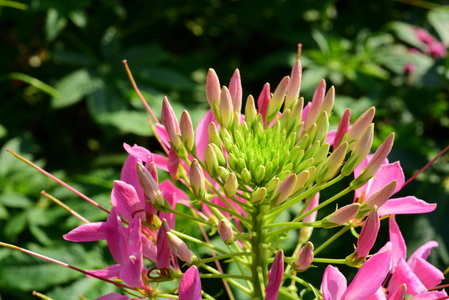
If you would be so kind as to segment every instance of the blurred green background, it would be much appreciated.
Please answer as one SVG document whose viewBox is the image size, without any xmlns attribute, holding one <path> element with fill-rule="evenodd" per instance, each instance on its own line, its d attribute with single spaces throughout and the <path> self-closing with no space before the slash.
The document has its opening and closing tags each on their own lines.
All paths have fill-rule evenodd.
<svg viewBox="0 0 449 300">
<path fill-rule="evenodd" d="M 138 144 L 157 152 L 159 148 L 146 122 L 147 113 L 129 83 L 121 60 L 127 59 L 138 85 L 155 112 L 159 114 L 163 95 L 168 96 L 178 116 L 183 109 L 188 109 L 196 123 L 208 109 L 204 91 L 207 69 L 213 67 L 226 86 L 235 68 L 240 68 L 245 97 L 250 93 L 257 97 L 264 83 L 269 81 L 274 88 L 282 77 L 289 74 L 296 56 L 297 43 L 302 43 L 303 80 L 301 94 L 309 101 L 316 85 L 322 78 L 336 87 L 337 95 L 333 118 L 335 127 L 345 108 L 351 107 L 354 119 L 370 106 L 376 105 L 376 147 L 392 131 L 396 132 L 395 148 L 389 157 L 391 161 L 400 160 L 407 179 L 449 144 L 449 58 L 444 49 L 449 43 L 449 1 L 392 0 L 351 1 L 221 0 L 157 1 L 87 1 L 31 0 L 27 2 L 0 1 L 0 241 L 19 245 L 85 269 L 99 269 L 112 262 L 104 243 L 73 244 L 63 240 L 60 236 L 81 223 L 39 193 L 43 189 L 62 200 L 91 221 L 104 220 L 104 214 L 5 152 L 8 146 L 74 186 L 107 207 L 113 179 L 118 179 L 121 166 L 126 156 L 122 143 Z M 37 290 L 57 299 L 78 299 L 80 293 L 91 299 L 114 290 L 111 286 L 56 265 L 6 249 L 0 249 L 0 299 L 33 299 L 30 291 Z M 414 195 L 429 202 L 439 203 L 437 211 L 423 216 L 399 216 L 398 220 L 411 252 L 430 238 L 440 242 L 430 261 L 443 270 L 449 266 L 448 233 L 449 154 L 445 154 L 397 195 Z M 444 50 L 433 52 L 416 34 L 416 28 L 424 28 Z M 308 278 L 319 285 L 320 271 Z M 385 222 L 379 245 L 387 239 Z M 340 257 L 349 254 L 352 246 L 347 244 Z"/>
</svg>

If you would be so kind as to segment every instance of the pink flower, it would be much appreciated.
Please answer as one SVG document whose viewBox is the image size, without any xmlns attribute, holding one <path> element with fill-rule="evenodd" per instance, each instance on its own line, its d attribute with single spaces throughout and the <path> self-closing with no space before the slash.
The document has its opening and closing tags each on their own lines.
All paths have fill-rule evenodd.
<svg viewBox="0 0 449 300">
<path fill-rule="evenodd" d="M 380 226 L 380 222 L 376 205 L 371 211 L 365 221 L 363 226 L 359 237 L 357 243 L 357 247 L 355 251 L 358 258 L 363 258 L 367 257 L 377 238 L 378 233 Z"/>
<path fill-rule="evenodd" d="M 96 300 L 128 300 L 131 299 L 127 296 L 122 295 L 117 293 L 110 293 L 108 294 L 95 299 Z"/>
<path fill-rule="evenodd" d="M 265 300 L 276 300 L 278 296 L 279 292 L 280 285 L 282 281 L 282 277 L 284 272 L 284 256 L 283 251 L 281 248 L 276 254 L 271 267 L 268 273 L 268 283 L 265 289 L 266 296 Z"/>
<path fill-rule="evenodd" d="M 348 287 L 346 279 L 342 273 L 340 273 L 338 269 L 330 265 L 326 269 L 323 276 L 322 287 L 323 300 L 355 300 L 368 299 L 377 293 L 388 273 L 390 266 L 391 251 L 384 251 L 376 254 L 369 258 L 358 271 L 350 285 Z"/>
<path fill-rule="evenodd" d="M 196 266 L 191 266 L 184 274 L 181 279 L 179 290 L 179 300 L 202 300 L 201 293 L 201 285 L 200 276 L 198 270 Z"/>
<path fill-rule="evenodd" d="M 390 228 L 390 239 L 392 246 L 392 275 L 387 288 L 387 292 L 392 294 L 402 286 L 405 284 L 406 288 L 406 294 L 412 295 L 414 296 L 423 294 L 428 294 L 428 289 L 432 288 L 439 284 L 444 278 L 444 274 L 438 269 L 425 260 L 430 254 L 431 249 L 438 246 L 438 243 L 434 241 L 427 242 L 413 253 L 406 262 L 406 245 L 398 226 L 393 215 L 392 215 L 389 222 Z"/>
<path fill-rule="evenodd" d="M 363 186 L 355 190 L 355 198 L 358 202 L 363 204 L 364 201 L 379 191 L 390 182 L 396 180 L 397 184 L 393 194 L 398 192 L 404 184 L 404 174 L 400 165 L 399 161 L 392 163 L 388 163 L 388 160 L 385 159 L 381 166 L 370 180 Z M 407 196 L 405 197 L 388 199 L 386 203 L 379 207 L 379 215 L 380 217 L 391 214 L 413 214 L 431 212 L 436 208 L 436 204 L 430 204 L 413 196 Z M 369 155 L 354 171 L 355 178 L 359 177 L 362 170 L 367 166 L 373 155 Z"/>
</svg>

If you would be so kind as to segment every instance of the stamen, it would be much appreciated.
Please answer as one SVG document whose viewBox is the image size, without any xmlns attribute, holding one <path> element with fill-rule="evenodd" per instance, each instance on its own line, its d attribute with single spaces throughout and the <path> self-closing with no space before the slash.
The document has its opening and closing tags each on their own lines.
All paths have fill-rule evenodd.
<svg viewBox="0 0 449 300">
<path fill-rule="evenodd" d="M 442 155 L 449 149 L 449 145 L 445 148 L 428 163 L 421 169 L 410 178 L 403 184 L 402 188 L 405 186 L 414 179 L 422 172 L 426 169 Z"/>
<path fill-rule="evenodd" d="M 75 211 L 65 204 L 56 198 L 51 195 L 47 193 L 43 190 L 42 192 L 41 190 L 41 194 L 50 200 L 54 202 L 66 210 L 74 216 L 80 220 L 85 223 L 90 223 L 90 222 Z"/>
<path fill-rule="evenodd" d="M 24 162 L 37 170 L 48 177 L 52 179 L 61 185 L 65 187 L 88 202 L 98 208 L 104 211 L 109 214 L 111 212 L 110 211 L 100 205 L 96 202 L 80 192 L 56 177 L 44 170 L 25 158 L 14 152 L 8 148 L 8 149 L 5 150 L 10 153 L 20 160 Z"/>
<path fill-rule="evenodd" d="M 144 105 L 156 124 L 158 124 L 160 123 L 148 104 L 147 102 L 141 93 L 134 79 L 126 59 L 122 61 L 125 67 L 127 74 L 132 85 L 134 89 Z"/>
<path fill-rule="evenodd" d="M 32 255 L 57 264 L 74 270 L 84 274 L 88 276 L 96 278 L 106 282 L 112 283 L 118 287 L 127 288 L 129 288 L 129 286 L 116 282 L 100 276 L 94 274 L 88 271 L 86 271 L 70 265 L 66 263 L 48 257 L 29 250 L 13 245 L 1 242 L 0 241 L 0 246 L 16 250 Z"/>
<path fill-rule="evenodd" d="M 297 48 L 298 46 L 296 59 L 299 60 L 301 58 L 302 48 L 302 43 L 298 43 Z"/>
</svg>

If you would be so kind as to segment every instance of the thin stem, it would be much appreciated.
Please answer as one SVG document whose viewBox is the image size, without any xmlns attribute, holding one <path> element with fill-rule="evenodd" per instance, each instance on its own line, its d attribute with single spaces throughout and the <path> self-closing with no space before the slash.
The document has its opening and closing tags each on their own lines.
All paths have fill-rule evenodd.
<svg viewBox="0 0 449 300">
<path fill-rule="evenodd" d="M 250 290 L 239 283 L 230 278 L 227 278 L 227 281 L 231 284 L 238 288 L 250 296 L 251 292 Z M 205 264 L 201 264 L 201 267 L 214 274 L 220 274 L 218 271 L 211 267 Z"/>
<path fill-rule="evenodd" d="M 47 193 L 43 190 L 42 192 L 41 190 L 41 194 L 50 200 L 54 202 L 66 210 L 71 214 L 80 220 L 85 223 L 90 223 L 90 222 L 68 206 L 56 198 L 51 195 Z"/>
<path fill-rule="evenodd" d="M 227 278 L 225 279 L 230 278 L 239 279 L 250 280 L 251 278 L 250 276 L 231 274 L 200 274 L 200 278 Z"/>
<path fill-rule="evenodd" d="M 170 230 L 170 232 L 174 234 L 183 239 L 188 240 L 195 243 L 199 244 L 208 248 L 224 254 L 229 254 L 229 253 L 222 249 L 212 245 L 213 244 L 208 243 L 190 236 L 182 233 L 175 230 Z"/>
<path fill-rule="evenodd" d="M 351 187 L 347 187 L 347 188 L 340 192 L 329 199 L 320 204 L 314 208 L 313 208 L 301 215 L 292 220 L 292 222 L 297 222 L 303 219 L 312 213 L 330 204 L 344 195 L 352 191 L 353 190 Z"/>
<path fill-rule="evenodd" d="M 201 259 L 202 264 L 203 263 L 207 263 L 218 260 L 228 259 L 233 257 L 244 256 L 252 256 L 252 254 L 248 252 L 236 252 L 232 253 L 224 254 L 220 255 L 205 259 Z"/>
<path fill-rule="evenodd" d="M 428 163 L 416 173 L 403 184 L 402 188 L 412 181 L 414 179 L 422 172 L 426 169 L 442 155 L 448 150 L 449 150 L 449 145 L 448 145 L 437 155 Z"/>
<path fill-rule="evenodd" d="M 340 237 L 343 234 L 351 228 L 351 226 L 345 226 L 345 227 L 341 229 L 335 234 L 331 237 L 325 242 L 316 249 L 315 248 L 314 255 L 315 255 L 322 251 L 324 249 L 330 244 Z"/>
<path fill-rule="evenodd" d="M 202 219 L 198 217 L 192 216 L 188 214 L 169 208 L 167 208 L 167 211 L 176 215 L 182 218 L 184 218 L 192 220 L 199 223 L 204 224 L 208 226 L 213 226 L 213 224 L 212 223 Z"/>
<path fill-rule="evenodd" d="M 113 281 L 103 277 L 97 275 L 88 271 L 86 271 L 70 265 L 66 263 L 48 257 L 29 250 L 13 245 L 1 242 L 0 241 L 0 246 L 16 250 L 41 258 L 48 261 L 71 269 L 84 274 L 88 276 L 96 278 L 106 282 L 112 283 L 118 287 L 129 289 L 130 287 L 126 285 Z"/>
<path fill-rule="evenodd" d="M 313 261 L 314 263 L 318 263 L 335 264 L 346 264 L 346 260 L 344 259 L 340 259 L 322 258 L 314 258 Z"/>
<path fill-rule="evenodd" d="M 111 212 L 110 211 L 103 207 L 93 200 L 88 197 L 69 185 L 64 182 L 53 175 L 44 170 L 25 158 L 16 153 L 8 148 L 8 149 L 5 150 L 10 153 L 20 160 L 24 162 L 40 172 L 68 189 L 88 202 L 98 208 L 109 214 Z"/>
<path fill-rule="evenodd" d="M 252 222 L 253 220 L 252 228 L 256 233 L 251 240 L 252 248 L 254 255 L 252 263 L 252 272 L 253 292 L 252 299 L 259 300 L 263 300 L 263 292 L 262 287 L 264 286 L 265 282 L 264 266 L 266 265 L 266 251 L 263 246 L 264 238 L 264 234 L 263 229 L 260 223 L 261 205 L 257 206 L 252 214 Z M 258 275 L 262 275 L 262 277 Z"/>
<path fill-rule="evenodd" d="M 156 124 L 158 124 L 160 123 L 150 107 L 138 88 L 131 71 L 129 67 L 126 59 L 122 61 L 125 67 L 127 74 L 132 85 L 138 96 L 141 100 L 144 105 Z"/>
</svg>

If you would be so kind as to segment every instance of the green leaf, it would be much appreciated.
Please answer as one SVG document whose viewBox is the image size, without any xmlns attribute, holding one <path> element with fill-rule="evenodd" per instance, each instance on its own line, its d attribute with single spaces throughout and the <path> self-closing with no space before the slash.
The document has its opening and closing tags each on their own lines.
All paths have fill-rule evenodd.
<svg viewBox="0 0 449 300">
<path fill-rule="evenodd" d="M 148 114 L 144 112 L 132 111 L 120 111 L 105 115 L 98 120 L 102 123 L 111 125 L 119 129 L 124 133 L 131 133 L 142 136 L 151 136 L 152 132 L 146 120 L 148 118 Z"/>
<path fill-rule="evenodd" d="M 112 292 L 119 292 L 119 289 L 114 286 L 115 285 L 93 278 L 85 277 L 77 280 L 67 286 L 63 287 L 57 287 L 45 295 L 54 299 L 79 300 L 81 294 L 88 299 L 94 299 Z"/>
<path fill-rule="evenodd" d="M 5 207 L 4 206 L 0 204 L 0 220 L 4 219 L 2 220 L 4 220 L 8 218 L 9 218 L 9 214 Z"/>
<path fill-rule="evenodd" d="M 4 233 L 7 238 L 14 238 L 26 228 L 27 222 L 27 214 L 26 210 L 16 214 L 8 221 L 6 225 L 3 229 Z"/>
<path fill-rule="evenodd" d="M 20 194 L 10 193 L 4 193 L 0 194 L 0 204 L 5 205 L 3 206 L 18 208 L 24 208 L 29 207 L 34 204 L 26 197 Z"/>
<path fill-rule="evenodd" d="M 55 63 L 72 66 L 80 66 L 84 67 L 87 66 L 95 64 L 95 60 L 87 56 L 77 52 L 67 51 L 56 51 L 51 54 L 51 55 Z"/>
<path fill-rule="evenodd" d="M 175 71 L 163 68 L 149 68 L 144 71 L 141 71 L 138 75 L 139 79 L 147 82 L 161 87 L 168 88 L 171 90 L 188 90 L 193 89 L 196 85 L 182 74 Z"/>
<path fill-rule="evenodd" d="M 121 55 L 123 59 L 127 59 L 129 64 L 134 70 L 134 65 L 137 67 L 142 68 L 142 65 L 152 65 L 167 59 L 169 56 L 168 52 L 167 52 L 156 45 L 150 45 L 148 46 L 140 46 L 131 48 L 127 50 Z"/>
<path fill-rule="evenodd" d="M 80 69 L 71 73 L 63 78 L 57 82 L 55 88 L 61 93 L 61 97 L 52 97 L 52 107 L 57 109 L 72 105 L 80 101 L 83 97 L 88 95 L 94 91 L 97 90 L 101 83 L 98 79 L 90 75 L 88 71 L 84 69 Z"/>
<path fill-rule="evenodd" d="M 430 23 L 438 34 L 441 40 L 447 45 L 449 42 L 449 30 L 448 32 L 449 24 L 449 11 L 445 10 L 433 10 L 428 13 L 428 19 Z"/>
<path fill-rule="evenodd" d="M 88 94 L 87 103 L 89 111 L 93 118 L 99 120 L 104 117 L 111 113 L 121 111 L 126 109 L 126 104 L 123 100 L 120 94 L 114 87 L 114 83 L 109 81 L 100 81 L 99 88 L 94 91 L 89 96 Z"/>
<path fill-rule="evenodd" d="M 408 24 L 400 22 L 393 22 L 389 24 L 389 26 L 400 40 L 409 44 L 419 49 L 422 49 L 424 45 L 419 39 L 416 34 L 415 29 L 414 27 Z"/>
<path fill-rule="evenodd" d="M 47 13 L 46 24 L 45 25 L 46 32 L 46 36 L 48 41 L 53 41 L 65 27 L 67 23 L 67 19 L 58 12 L 59 11 L 53 8 L 50 8 Z"/>
</svg>

